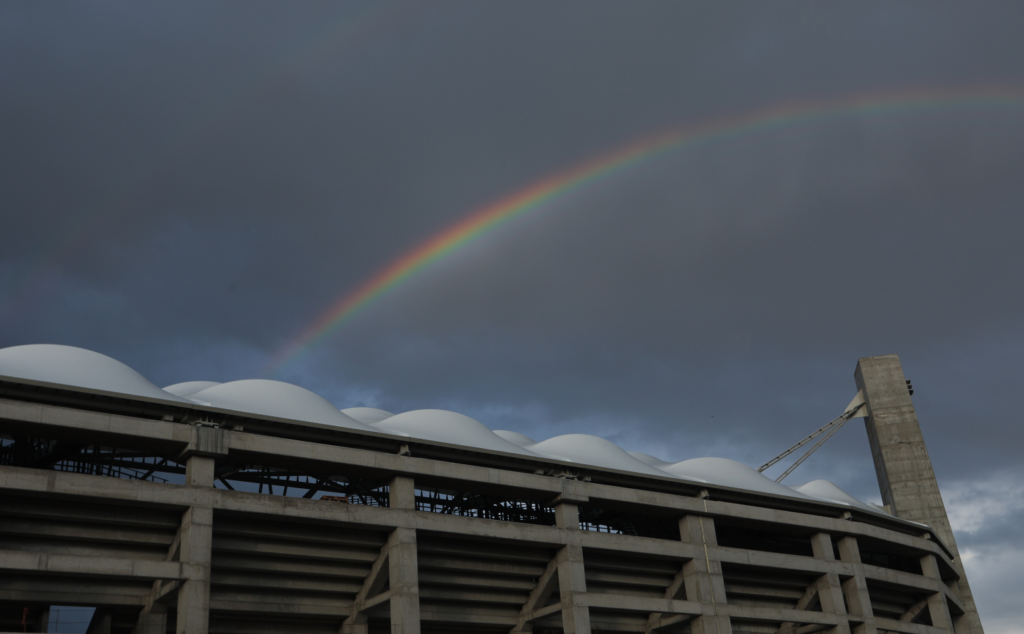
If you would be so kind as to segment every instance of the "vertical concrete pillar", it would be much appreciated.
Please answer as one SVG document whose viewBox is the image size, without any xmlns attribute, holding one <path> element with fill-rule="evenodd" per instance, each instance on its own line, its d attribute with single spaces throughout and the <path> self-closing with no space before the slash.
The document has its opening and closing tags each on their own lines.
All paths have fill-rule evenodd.
<svg viewBox="0 0 1024 634">
<path fill-rule="evenodd" d="M 391 634 L 420 634 L 420 619 L 418 573 L 417 537 L 415 528 L 397 528 L 392 533 L 388 558 L 388 571 L 391 596 L 390 601 Z M 412 477 L 397 476 L 389 484 L 389 507 L 393 509 L 415 510 L 415 483 Z"/>
<path fill-rule="evenodd" d="M 389 555 L 388 563 L 389 567 L 391 632 L 395 634 L 420 634 L 420 621 L 416 529 L 398 528 L 394 530 L 395 536 Z"/>
<path fill-rule="evenodd" d="M 685 563 L 683 567 L 683 578 L 687 601 L 699 601 L 703 607 L 703 614 L 691 621 L 692 634 L 731 634 L 732 630 L 730 617 L 726 614 L 719 614 L 719 606 L 727 605 L 727 599 L 723 575 L 720 561 L 712 555 L 712 549 L 718 546 L 713 518 L 696 515 L 687 515 L 679 520 L 680 537 L 684 542 L 703 546 L 699 556 Z"/>
<path fill-rule="evenodd" d="M 180 562 L 191 564 L 199 574 L 182 582 L 177 595 L 177 613 L 176 634 L 207 634 L 209 625 L 210 573 L 212 554 L 212 534 L 213 508 L 196 504 L 184 512 L 180 532 Z M 186 484 L 191 487 L 213 487 L 215 459 L 204 455 L 191 455 L 186 461 Z"/>
<path fill-rule="evenodd" d="M 830 572 L 816 579 L 815 584 L 822 612 L 837 615 L 847 615 L 842 586 L 838 574 L 834 572 Z M 810 538 L 814 557 L 834 562 L 835 556 L 831 536 L 826 533 L 817 533 Z M 850 634 L 849 624 L 843 624 L 833 629 L 834 634 Z"/>
<path fill-rule="evenodd" d="M 400 509 L 415 510 L 415 484 L 413 478 L 404 476 L 396 476 L 389 484 L 389 507 L 393 509 Z"/>
<path fill-rule="evenodd" d="M 854 564 L 855 572 L 854 576 L 844 582 L 842 586 L 847 602 L 849 614 L 857 619 L 851 618 L 851 625 L 855 634 L 878 634 L 874 619 L 873 610 L 868 591 L 865 577 L 861 568 L 861 559 L 856 538 L 847 536 L 838 540 L 838 546 L 841 560 Z"/>
<path fill-rule="evenodd" d="M 957 623 L 958 634 L 983 634 L 981 623 L 963 567 L 937 482 L 898 356 L 886 355 L 859 359 L 855 374 L 858 389 L 862 390 L 869 410 L 865 421 L 882 499 L 897 517 L 923 523 L 931 527 L 954 556 L 953 563 L 959 574 L 958 592 L 966 612 Z"/>
<path fill-rule="evenodd" d="M 579 514 L 577 505 L 561 498 L 555 501 L 556 523 L 559 528 L 565 529 L 567 536 L 567 544 L 556 554 L 557 574 L 559 587 L 563 628 L 564 634 L 591 634 L 591 629 L 589 609 L 586 605 L 577 605 L 576 596 L 586 592 L 585 566 L 579 532 Z"/>
<path fill-rule="evenodd" d="M 45 606 L 40 609 L 38 618 L 36 620 L 36 627 L 38 632 L 47 632 L 49 627 L 50 613 L 50 606 Z"/>
<path fill-rule="evenodd" d="M 138 620 L 135 628 L 132 634 L 166 634 L 167 624 L 167 614 L 165 605 L 155 604 L 146 609 L 144 609 Z"/>
<path fill-rule="evenodd" d="M 954 633 L 953 621 L 949 612 L 948 605 L 944 594 L 940 592 L 930 595 L 927 600 L 929 613 L 933 626 Z M 926 577 L 941 581 L 940 569 L 934 555 L 928 554 L 921 558 L 922 573 Z"/>
<path fill-rule="evenodd" d="M 97 609 L 94 613 L 90 623 L 87 629 L 88 634 L 110 634 L 112 625 L 112 615 L 109 611 L 101 609 Z"/>
</svg>

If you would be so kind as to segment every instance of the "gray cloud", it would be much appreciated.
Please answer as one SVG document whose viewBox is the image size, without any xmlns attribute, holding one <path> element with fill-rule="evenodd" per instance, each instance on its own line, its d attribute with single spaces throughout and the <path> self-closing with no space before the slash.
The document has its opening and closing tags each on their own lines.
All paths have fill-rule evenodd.
<svg viewBox="0 0 1024 634">
<path fill-rule="evenodd" d="M 125 361 L 161 385 L 189 379 L 227 380 L 251 376 L 282 346 L 348 291 L 412 247 L 471 212 L 537 180 L 648 135 L 776 106 L 926 88 L 1022 86 L 1019 4 L 964 7 L 953 3 L 780 4 L 748 6 L 587 3 L 487 4 L 455 2 L 287 6 L 271 4 L 11 4 L 0 8 L 0 121 L 0 181 L 5 239 L 0 255 L 0 346 L 52 341 L 95 349 Z M 758 464 L 834 416 L 854 394 L 852 372 L 857 357 L 898 352 L 917 389 L 916 402 L 940 481 L 955 493 L 1004 472 L 1019 478 L 1020 431 L 1013 402 L 1024 356 L 1020 286 L 1024 148 L 1024 107 L 917 110 L 811 121 L 671 153 L 562 197 L 443 259 L 367 308 L 279 374 L 347 406 L 366 403 L 394 410 L 442 406 L 539 437 L 583 430 L 668 459 L 716 454 Z M 856 420 L 794 476 L 831 478 L 858 496 L 878 499 L 866 440 Z M 984 618 L 1010 624 L 1015 606 L 999 593 L 1022 582 L 1019 571 L 972 569 Z M 1013 533 L 1013 523 L 999 515 L 985 531 L 963 533 L 979 559 Z"/>
</svg>

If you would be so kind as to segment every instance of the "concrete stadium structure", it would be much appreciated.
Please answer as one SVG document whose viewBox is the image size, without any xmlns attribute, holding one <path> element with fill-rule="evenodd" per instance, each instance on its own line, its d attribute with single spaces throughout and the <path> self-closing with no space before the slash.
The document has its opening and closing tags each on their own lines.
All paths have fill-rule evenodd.
<svg viewBox="0 0 1024 634">
<path fill-rule="evenodd" d="M 732 460 L 702 458 L 674 463 L 624 451 L 600 438 L 575 434 L 538 443 L 515 432 L 492 432 L 478 422 L 450 412 L 389 413 L 362 407 L 342 411 L 299 387 L 269 381 L 195 382 L 160 389 L 124 365 L 96 353 L 59 346 L 20 346 L 0 353 L 0 631 L 46 631 L 50 605 L 95 606 L 89 632 L 181 633 L 382 632 L 546 633 L 649 632 L 708 634 L 837 632 L 972 633 L 982 631 L 898 359 L 893 355 L 859 360 L 856 375 L 885 509 L 862 503 L 825 480 L 787 488 Z"/>
</svg>

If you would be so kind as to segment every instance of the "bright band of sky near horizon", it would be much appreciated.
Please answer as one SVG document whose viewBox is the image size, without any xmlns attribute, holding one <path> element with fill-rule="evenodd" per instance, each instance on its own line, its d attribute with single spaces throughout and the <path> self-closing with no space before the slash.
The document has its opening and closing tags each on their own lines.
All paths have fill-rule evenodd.
<svg viewBox="0 0 1024 634">
<path fill-rule="evenodd" d="M 872 115 L 905 111 L 976 107 L 1024 106 L 1024 88 L 988 87 L 956 90 L 923 90 L 882 95 L 859 95 L 831 101 L 780 105 L 739 116 L 714 120 L 695 126 L 675 129 L 631 144 L 535 182 L 525 188 L 475 211 L 402 255 L 335 302 L 274 355 L 259 375 L 272 376 L 328 336 L 364 308 L 434 262 L 450 254 L 477 238 L 556 199 L 602 178 L 671 152 L 747 134 L 796 125 L 826 118 L 857 114 Z"/>
</svg>

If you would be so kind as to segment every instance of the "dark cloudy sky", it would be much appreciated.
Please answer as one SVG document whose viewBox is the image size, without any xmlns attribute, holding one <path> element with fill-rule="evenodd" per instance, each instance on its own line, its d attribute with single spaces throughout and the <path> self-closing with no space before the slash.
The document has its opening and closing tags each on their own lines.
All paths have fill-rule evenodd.
<svg viewBox="0 0 1024 634">
<path fill-rule="evenodd" d="M 0 346 L 55 342 L 89 348 L 123 360 L 157 383 L 249 378 L 333 303 L 396 258 L 469 213 L 550 175 L 658 132 L 793 104 L 922 90 L 970 93 L 986 86 L 1024 92 L 1024 5 L 1017 3 L 679 3 L 657 2 L 47 3 L 0 4 Z M 447 408 L 538 438 L 583 431 L 671 460 L 717 454 L 758 465 L 841 412 L 856 391 L 852 375 L 858 357 L 900 353 L 989 634 L 1024 632 L 1016 589 L 1024 587 L 1022 425 L 1018 407 L 1023 363 L 1024 101 L 1015 106 L 925 109 L 836 117 L 747 134 L 663 156 L 580 189 L 482 238 L 412 277 L 283 369 L 276 377 L 311 388 L 342 407 Z M 792 476 L 793 483 L 824 476 L 864 499 L 879 500 L 865 433 L 857 420 Z"/>
</svg>

